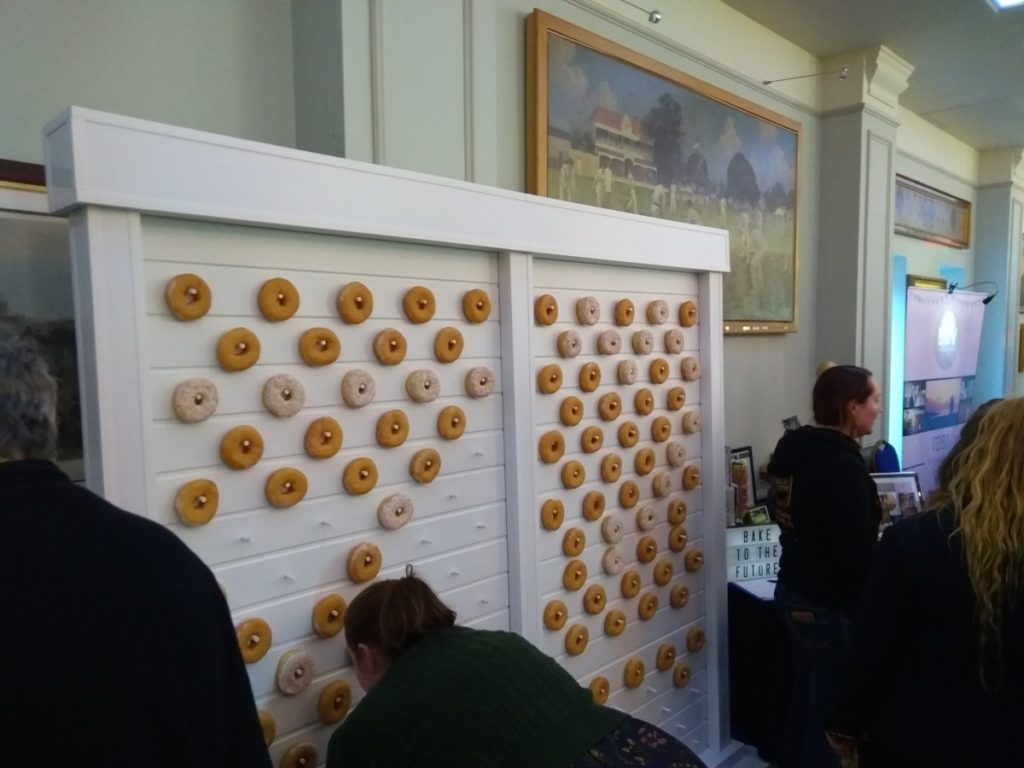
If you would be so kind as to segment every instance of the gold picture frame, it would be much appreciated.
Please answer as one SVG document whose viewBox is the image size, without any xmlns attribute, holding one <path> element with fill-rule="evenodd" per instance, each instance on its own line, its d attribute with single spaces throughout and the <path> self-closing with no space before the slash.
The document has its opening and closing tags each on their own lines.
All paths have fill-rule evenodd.
<svg viewBox="0 0 1024 768">
<path fill-rule="evenodd" d="M 964 250 L 970 245 L 971 206 L 969 202 L 953 196 L 903 176 L 897 175 L 895 183 L 894 227 L 895 233 Z"/>
</svg>

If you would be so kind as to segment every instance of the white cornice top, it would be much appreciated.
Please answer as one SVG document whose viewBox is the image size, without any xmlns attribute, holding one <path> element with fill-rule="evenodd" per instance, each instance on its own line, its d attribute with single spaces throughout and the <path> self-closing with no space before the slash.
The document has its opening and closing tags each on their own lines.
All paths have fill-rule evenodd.
<svg viewBox="0 0 1024 768">
<path fill-rule="evenodd" d="M 906 89 L 914 67 L 884 46 L 877 46 L 834 57 L 825 63 L 826 71 L 838 70 L 845 65 L 850 69 L 846 80 L 837 82 L 835 77 L 822 78 L 822 104 L 825 112 L 831 112 L 854 106 L 863 106 L 897 123 L 899 118 L 898 109 L 900 96 Z"/>
</svg>

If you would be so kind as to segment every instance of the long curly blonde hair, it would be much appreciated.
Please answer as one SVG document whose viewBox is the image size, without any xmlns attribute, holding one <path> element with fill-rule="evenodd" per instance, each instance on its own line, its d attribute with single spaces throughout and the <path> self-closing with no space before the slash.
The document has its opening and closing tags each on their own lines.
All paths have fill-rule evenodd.
<svg viewBox="0 0 1024 768">
<path fill-rule="evenodd" d="M 979 423 L 976 437 L 953 459 L 948 489 L 944 494 L 955 515 L 957 532 L 961 534 L 970 582 L 976 596 L 981 648 L 980 670 L 983 684 L 999 683 L 1002 673 L 1002 632 L 1007 612 L 1015 605 L 1024 575 L 1024 398 L 1017 397 L 997 402 L 989 407 Z"/>
</svg>

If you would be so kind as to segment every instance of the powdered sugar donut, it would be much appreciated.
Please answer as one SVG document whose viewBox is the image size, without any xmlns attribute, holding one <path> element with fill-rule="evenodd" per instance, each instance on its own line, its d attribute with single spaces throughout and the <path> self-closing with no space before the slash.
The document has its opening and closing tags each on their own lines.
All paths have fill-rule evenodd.
<svg viewBox="0 0 1024 768">
<path fill-rule="evenodd" d="M 383 500 L 378 507 L 377 516 L 379 524 L 387 530 L 397 530 L 406 524 L 413 517 L 414 507 L 412 499 L 405 494 L 398 493 L 390 495 Z"/>
<path fill-rule="evenodd" d="M 597 323 L 600 317 L 600 306 L 596 298 L 590 296 L 578 299 L 576 305 L 576 312 L 579 323 L 583 325 L 591 326 Z"/>
<path fill-rule="evenodd" d="M 303 385 L 295 378 L 287 374 L 279 374 L 268 379 L 263 388 L 262 398 L 264 406 L 273 414 L 280 417 L 289 417 L 299 412 L 303 407 L 305 400 L 305 393 Z"/>
<path fill-rule="evenodd" d="M 618 575 L 624 570 L 625 564 L 624 556 L 621 547 L 617 545 L 607 547 L 602 557 L 602 567 L 607 574 L 611 575 Z"/>
<path fill-rule="evenodd" d="M 696 358 L 688 356 L 681 361 L 681 372 L 682 378 L 686 381 L 696 381 L 700 376 L 701 371 L 699 362 Z"/>
<path fill-rule="evenodd" d="M 312 681 L 315 673 L 315 667 L 311 658 L 307 652 L 299 650 L 293 650 L 285 653 L 281 658 L 278 664 L 275 677 L 278 689 L 287 696 L 294 696 L 307 688 Z"/>
<path fill-rule="evenodd" d="M 493 373 L 488 367 L 474 367 L 468 373 L 465 379 L 465 388 L 466 392 L 470 397 L 479 398 L 486 397 L 493 391 L 495 378 Z"/>
<path fill-rule="evenodd" d="M 413 372 L 406 378 L 405 389 L 410 398 L 416 402 L 427 403 L 434 401 L 440 395 L 440 384 L 436 375 L 428 369 L 421 369 Z"/>
<path fill-rule="evenodd" d="M 204 420 L 213 414 L 217 409 L 219 398 L 216 385 L 209 379 L 198 377 L 187 379 L 176 386 L 172 399 L 172 408 L 176 416 L 182 421 L 188 423 L 196 423 Z"/>
<path fill-rule="evenodd" d="M 684 434 L 693 434 L 701 430 L 701 422 L 699 412 L 692 410 L 684 413 L 682 421 L 682 427 Z"/>
<path fill-rule="evenodd" d="M 619 333 L 613 329 L 608 329 L 600 334 L 598 341 L 598 353 L 605 355 L 610 355 L 617 354 L 621 348 L 621 337 Z"/>
<path fill-rule="evenodd" d="M 666 447 L 666 457 L 669 465 L 674 468 L 681 467 L 685 461 L 686 457 L 686 451 L 684 445 L 678 441 L 671 441 Z"/>
<path fill-rule="evenodd" d="M 654 507 L 648 504 L 640 506 L 636 514 L 636 520 L 637 528 L 642 531 L 650 531 L 657 525 L 657 516 Z"/>
<path fill-rule="evenodd" d="M 360 408 L 372 402 L 375 396 L 375 382 L 371 374 L 363 370 L 356 369 L 348 372 L 343 376 L 341 387 L 341 394 L 344 401 L 349 407 Z"/>
<path fill-rule="evenodd" d="M 647 318 L 649 323 L 655 325 L 659 325 L 664 323 L 668 320 L 669 310 L 667 302 L 659 299 L 651 301 L 647 307 Z"/>
<path fill-rule="evenodd" d="M 684 345 L 684 336 L 682 331 L 676 328 L 673 328 L 665 332 L 664 340 L 666 351 L 672 354 L 677 354 L 683 351 Z"/>
<path fill-rule="evenodd" d="M 634 333 L 632 337 L 632 346 L 635 353 L 642 355 L 650 354 L 653 350 L 654 344 L 654 338 L 652 333 L 648 330 L 644 329 Z"/>
<path fill-rule="evenodd" d="M 580 354 L 582 347 L 582 343 L 580 335 L 577 331 L 569 329 L 560 333 L 557 342 L 557 348 L 561 357 L 570 359 L 574 358 Z"/>
<path fill-rule="evenodd" d="M 652 491 L 655 497 L 663 498 L 669 494 L 671 490 L 671 478 L 668 472 L 660 472 L 655 475 L 652 481 Z"/>
<path fill-rule="evenodd" d="M 615 517 L 610 515 L 605 517 L 602 522 L 601 529 L 602 536 L 607 543 L 612 544 L 617 544 L 621 542 L 624 534 L 624 528 L 620 521 Z"/>
<path fill-rule="evenodd" d="M 638 369 L 635 363 L 631 360 L 622 360 L 617 367 L 617 376 L 619 383 L 628 385 L 636 382 L 638 375 Z"/>
</svg>

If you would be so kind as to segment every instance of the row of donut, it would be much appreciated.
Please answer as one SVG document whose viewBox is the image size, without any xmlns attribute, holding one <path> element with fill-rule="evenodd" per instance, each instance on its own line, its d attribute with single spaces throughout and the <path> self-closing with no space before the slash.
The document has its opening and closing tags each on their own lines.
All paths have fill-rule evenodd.
<svg viewBox="0 0 1024 768">
<path fill-rule="evenodd" d="M 692 675 L 690 667 L 686 662 L 675 663 L 676 653 L 674 646 L 670 644 L 662 644 L 657 651 L 656 664 L 659 671 L 667 672 L 671 668 L 674 688 L 682 688 L 687 685 Z M 623 682 L 626 687 L 631 689 L 639 687 L 645 678 L 646 672 L 643 660 L 635 657 L 627 660 L 623 668 Z M 589 687 L 594 701 L 599 704 L 606 704 L 610 694 L 610 682 L 603 676 L 597 676 L 590 682 Z"/>
<path fill-rule="evenodd" d="M 556 363 L 550 363 L 539 368 L 537 375 L 537 387 L 542 394 L 553 394 L 561 389 L 565 379 L 562 367 Z M 592 392 L 601 384 L 602 376 L 600 365 L 592 361 L 580 366 L 577 377 L 579 388 L 585 392 Z M 648 366 L 648 378 L 654 384 L 661 384 L 668 380 L 671 370 L 669 362 L 663 358 L 654 358 Z M 628 385 L 636 383 L 640 371 L 633 360 L 623 360 L 616 365 L 616 377 L 619 384 Z M 680 360 L 680 376 L 684 381 L 691 382 L 700 378 L 701 371 L 699 361 L 690 355 Z"/>
<path fill-rule="evenodd" d="M 165 287 L 165 302 L 172 315 L 181 321 L 193 321 L 205 316 L 212 306 L 212 290 L 202 277 L 192 273 L 181 273 L 170 279 Z M 293 283 L 283 277 L 275 277 L 264 282 L 257 291 L 257 305 L 264 318 L 271 322 L 280 322 L 293 316 L 299 308 L 302 299 Z M 336 309 L 341 319 L 348 324 L 360 324 L 371 316 L 374 306 L 373 293 L 364 283 L 352 282 L 341 287 L 336 298 Z M 407 290 L 402 299 L 403 310 L 410 323 L 421 324 L 430 321 L 435 314 L 436 302 L 433 292 L 428 288 L 418 285 Z M 462 312 L 467 321 L 474 324 L 485 322 L 491 314 L 491 299 L 485 290 L 477 288 L 466 292 L 462 299 Z"/>
<path fill-rule="evenodd" d="M 540 508 L 540 519 L 542 527 L 549 531 L 558 531 L 565 519 L 565 508 L 562 499 L 552 498 L 544 501 Z M 599 491 L 590 491 L 583 498 L 581 504 L 581 513 L 585 520 L 592 522 L 601 520 L 606 508 L 606 500 L 604 494 Z M 682 499 L 673 499 L 668 503 L 666 511 L 666 519 L 670 524 L 675 525 L 684 523 L 688 514 L 688 508 L 686 502 Z M 643 509 L 638 511 L 638 519 Z"/>
<path fill-rule="evenodd" d="M 548 293 L 535 298 L 534 315 L 536 323 L 541 326 L 553 325 L 559 319 L 559 309 L 557 300 Z M 600 322 L 600 303 L 595 297 L 586 296 L 578 299 L 575 304 L 576 318 L 580 325 L 591 326 Z M 634 302 L 627 297 L 615 302 L 613 317 L 615 324 L 621 327 L 629 326 L 635 321 L 636 309 Z M 669 320 L 669 306 L 665 300 L 657 299 L 649 302 L 646 308 L 646 319 L 652 325 L 661 325 Z M 688 299 L 679 306 L 678 315 L 680 325 L 691 328 L 698 320 L 697 305 Z"/>
<path fill-rule="evenodd" d="M 562 465 L 559 474 L 562 485 L 567 489 L 578 489 L 586 480 L 586 469 L 581 461 L 573 459 Z M 601 479 L 607 483 L 616 483 L 621 476 L 622 466 L 621 458 L 614 454 L 610 454 L 601 461 Z M 640 496 L 639 486 L 636 481 L 628 480 L 619 487 L 618 498 L 621 507 L 628 509 L 634 507 L 639 502 Z M 658 498 L 666 498 L 671 491 L 672 484 L 670 472 L 656 473 L 652 479 L 652 494 Z M 687 491 L 695 489 L 701 482 L 700 469 L 695 463 L 684 467 L 682 474 L 682 488 Z"/>
<path fill-rule="evenodd" d="M 583 353 L 583 336 L 573 328 L 560 332 L 556 338 L 555 349 L 562 358 L 572 359 Z M 596 353 L 602 355 L 617 355 L 624 350 L 623 338 L 619 331 L 612 328 L 600 332 L 596 338 Z M 653 332 L 642 328 L 631 335 L 631 346 L 634 353 L 643 356 L 654 353 L 655 339 Z M 685 339 L 682 331 L 676 327 L 666 331 L 663 338 L 665 351 L 670 354 L 679 354 L 684 350 Z"/>
</svg>

